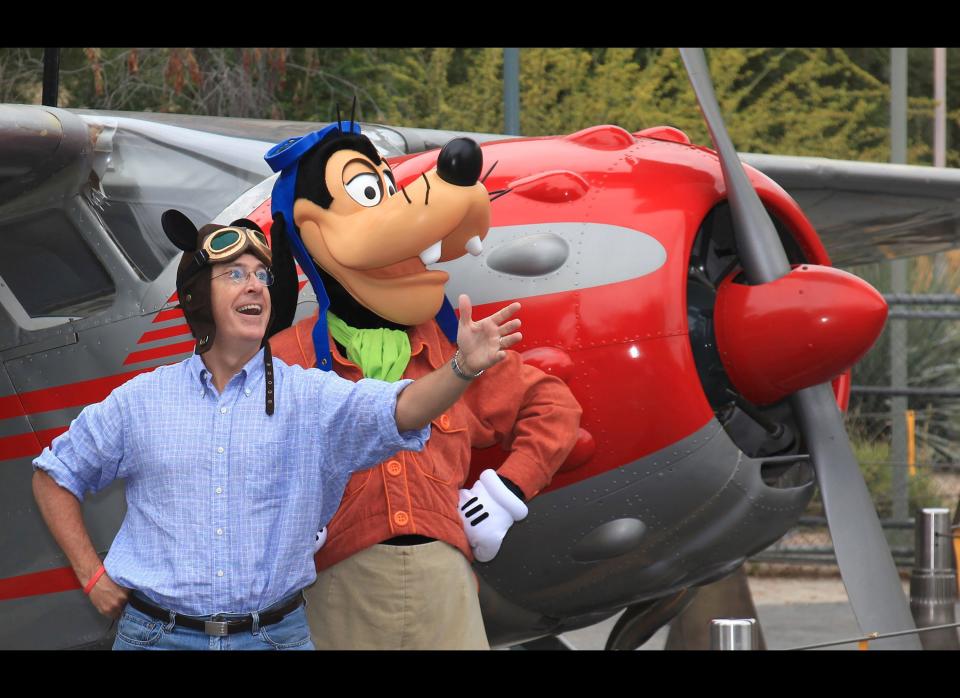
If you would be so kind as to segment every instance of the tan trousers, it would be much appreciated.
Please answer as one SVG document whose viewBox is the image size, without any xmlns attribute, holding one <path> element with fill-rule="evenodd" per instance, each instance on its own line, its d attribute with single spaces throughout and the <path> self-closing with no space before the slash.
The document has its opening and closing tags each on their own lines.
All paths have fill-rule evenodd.
<svg viewBox="0 0 960 698">
<path fill-rule="evenodd" d="M 307 615 L 313 641 L 317 649 L 489 649 L 478 600 L 476 579 L 468 561 L 457 549 L 443 542 L 435 542 L 412 546 L 374 545 L 319 573 L 317 582 L 306 590 Z"/>
</svg>

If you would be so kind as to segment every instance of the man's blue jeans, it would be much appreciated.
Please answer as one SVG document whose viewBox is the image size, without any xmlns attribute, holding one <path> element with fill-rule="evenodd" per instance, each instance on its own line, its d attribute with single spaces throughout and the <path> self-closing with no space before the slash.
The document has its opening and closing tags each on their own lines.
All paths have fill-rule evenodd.
<svg viewBox="0 0 960 698">
<path fill-rule="evenodd" d="M 314 650 L 303 606 L 286 616 L 279 622 L 266 627 L 253 629 L 225 636 L 211 636 L 201 631 L 174 625 L 171 629 L 170 624 L 151 617 L 128 605 L 118 623 L 118 630 L 113 650 Z"/>
</svg>

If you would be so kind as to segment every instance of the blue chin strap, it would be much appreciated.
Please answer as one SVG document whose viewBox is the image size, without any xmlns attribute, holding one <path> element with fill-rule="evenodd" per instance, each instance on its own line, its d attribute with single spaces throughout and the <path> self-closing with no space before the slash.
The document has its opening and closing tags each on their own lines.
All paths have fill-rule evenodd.
<svg viewBox="0 0 960 698">
<path fill-rule="evenodd" d="M 293 209 L 299 161 L 303 155 L 334 131 L 361 136 L 359 124 L 353 121 L 347 122 L 341 121 L 304 136 L 288 139 L 272 147 L 263 158 L 273 171 L 281 173 L 272 190 L 271 211 L 274 216 L 279 212 L 283 215 L 286 233 L 296 260 L 307 276 L 315 292 L 319 306 L 319 316 L 312 333 L 318 369 L 330 371 L 332 365 L 332 358 L 329 348 L 327 317 L 330 301 L 316 267 L 301 238 L 293 217 Z M 458 320 L 448 299 L 444 296 L 443 302 L 435 320 L 451 343 L 456 343 Z"/>
</svg>

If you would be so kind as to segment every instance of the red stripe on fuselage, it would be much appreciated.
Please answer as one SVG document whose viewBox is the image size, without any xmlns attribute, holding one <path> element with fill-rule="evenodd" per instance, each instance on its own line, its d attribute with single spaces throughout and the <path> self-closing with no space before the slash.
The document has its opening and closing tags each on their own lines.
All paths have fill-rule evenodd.
<svg viewBox="0 0 960 698">
<path fill-rule="evenodd" d="M 163 346 L 131 353 L 124 362 L 125 365 L 151 360 L 183 353 L 192 353 L 196 343 L 191 339 L 190 341 L 168 344 Z"/>
<path fill-rule="evenodd" d="M 171 309 L 163 310 L 157 313 L 156 317 L 154 318 L 153 323 L 157 323 L 175 319 L 180 319 L 184 318 L 183 311 L 178 308 L 173 308 Z"/>
<path fill-rule="evenodd" d="M 54 428 L 12 436 L 0 438 L 0 461 L 36 456 L 58 436 L 67 430 L 67 425 Z"/>
<path fill-rule="evenodd" d="M 41 572 L 0 579 L 0 601 L 32 596 L 82 589 L 82 587 L 70 567 L 63 567 Z"/>
<path fill-rule="evenodd" d="M 43 412 L 81 405 L 85 405 L 103 400 L 113 389 L 135 376 L 154 367 L 150 367 L 124 373 L 22 393 L 18 396 L 11 396 L 0 398 L 0 418 Z M 16 412 L 10 413 L 7 401 L 16 400 L 18 407 Z"/>
<path fill-rule="evenodd" d="M 6 419 L 18 416 L 23 416 L 25 412 L 19 395 L 14 394 L 0 398 L 0 419 Z"/>
<path fill-rule="evenodd" d="M 140 344 L 176 336 L 190 334 L 190 329 L 188 325 L 184 324 L 151 331 L 145 332 L 137 343 Z"/>
</svg>

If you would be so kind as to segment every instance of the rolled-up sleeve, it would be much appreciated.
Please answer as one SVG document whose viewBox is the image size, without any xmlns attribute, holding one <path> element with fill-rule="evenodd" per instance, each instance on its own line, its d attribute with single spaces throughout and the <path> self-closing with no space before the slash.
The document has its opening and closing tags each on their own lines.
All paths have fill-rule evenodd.
<svg viewBox="0 0 960 698">
<path fill-rule="evenodd" d="M 388 396 L 378 414 L 381 432 L 389 438 L 388 442 L 384 444 L 385 452 L 375 463 L 400 450 L 421 451 L 430 437 L 430 424 L 421 429 L 399 432 L 397 428 L 396 417 L 396 404 L 400 393 L 413 381 L 409 379 L 404 379 L 393 383 L 385 383 L 374 380 L 369 380 L 370 383 L 383 385 L 375 385 L 376 389 L 385 391 Z M 363 379 L 361 383 L 369 381 L 367 379 Z"/>
<path fill-rule="evenodd" d="M 68 431 L 57 437 L 33 462 L 34 468 L 44 471 L 59 485 L 69 491 L 82 501 L 86 492 L 96 493 L 118 478 L 124 454 L 124 417 L 120 394 L 116 391 L 101 402 L 87 406 L 70 425 Z"/>
</svg>

